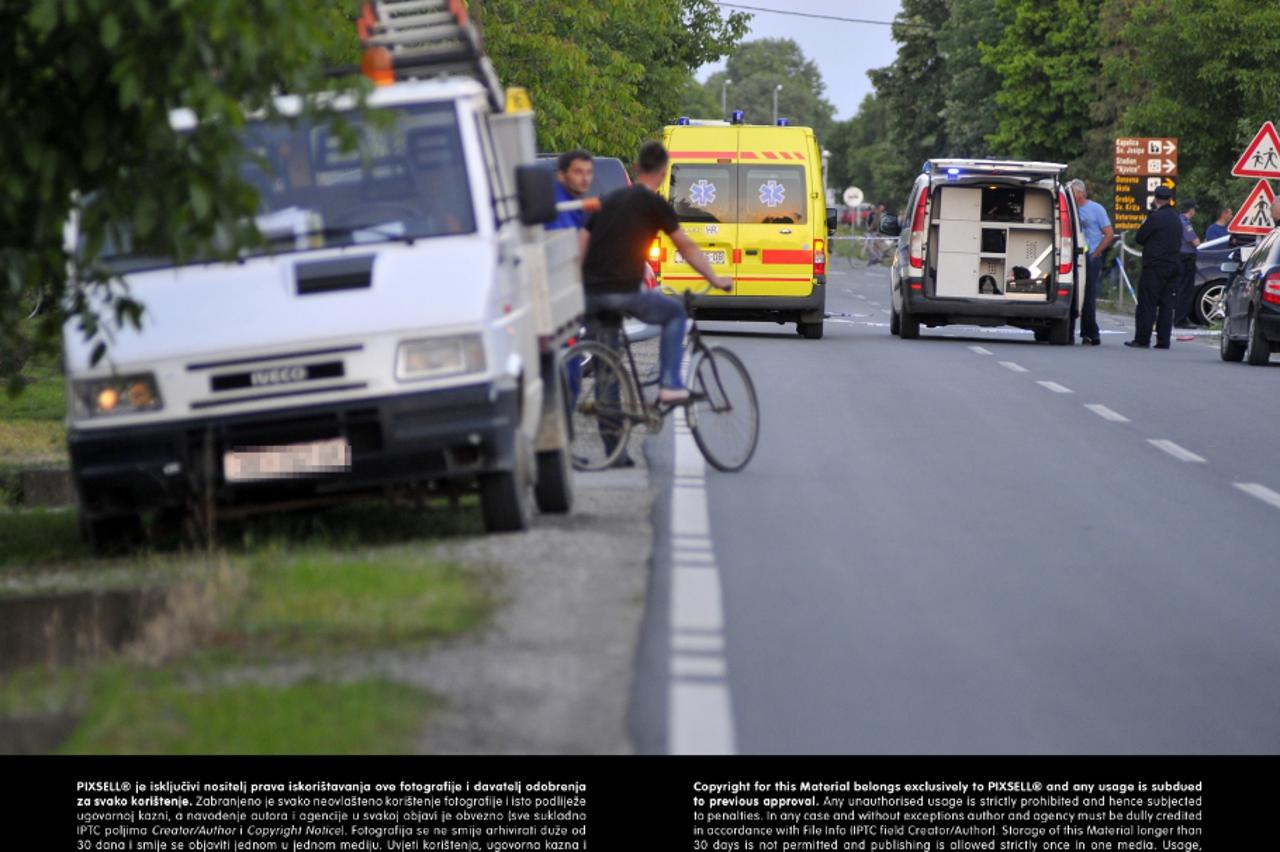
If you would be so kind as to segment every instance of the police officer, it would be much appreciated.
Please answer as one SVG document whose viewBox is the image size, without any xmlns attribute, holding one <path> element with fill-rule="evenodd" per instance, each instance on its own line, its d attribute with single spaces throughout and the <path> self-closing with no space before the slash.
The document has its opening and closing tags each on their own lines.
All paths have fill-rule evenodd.
<svg viewBox="0 0 1280 852">
<path fill-rule="evenodd" d="M 1156 327 L 1156 349 L 1169 349 L 1173 320 L 1174 304 L 1182 271 L 1180 256 L 1180 249 L 1183 239 L 1183 226 L 1182 219 L 1172 205 L 1173 192 L 1169 187 L 1161 186 L 1155 190 L 1154 208 L 1137 231 L 1136 241 L 1143 246 L 1142 258 L 1143 266 L 1139 284 L 1134 339 L 1124 343 L 1127 347 L 1146 348 L 1150 346 L 1153 321 Z"/>
</svg>

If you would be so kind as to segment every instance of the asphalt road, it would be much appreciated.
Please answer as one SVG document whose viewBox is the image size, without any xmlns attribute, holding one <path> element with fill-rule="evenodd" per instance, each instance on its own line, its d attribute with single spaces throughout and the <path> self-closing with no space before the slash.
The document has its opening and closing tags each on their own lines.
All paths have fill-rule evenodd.
<svg viewBox="0 0 1280 852">
<path fill-rule="evenodd" d="M 1108 318 L 1101 347 L 1051 347 L 1016 329 L 925 328 L 919 341 L 903 341 L 888 334 L 888 271 L 843 268 L 830 274 L 826 339 L 804 342 L 788 325 L 708 325 L 750 368 L 762 403 L 762 442 L 745 472 L 692 477 L 688 451 L 672 429 L 648 443 L 658 493 L 654 574 L 632 708 L 632 735 L 641 751 L 772 753 L 1171 753 L 1276 753 L 1280 748 L 1280 478 L 1280 356 L 1268 369 L 1222 363 L 1213 337 L 1175 342 L 1171 351 L 1131 351 L 1120 344 L 1132 331 L 1121 318 Z M 708 519 L 705 539 L 688 532 L 689 493 Z"/>
</svg>

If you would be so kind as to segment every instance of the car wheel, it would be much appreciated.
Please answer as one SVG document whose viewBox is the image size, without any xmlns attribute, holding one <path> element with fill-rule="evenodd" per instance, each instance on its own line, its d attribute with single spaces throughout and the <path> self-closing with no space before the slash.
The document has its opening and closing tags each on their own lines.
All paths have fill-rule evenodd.
<svg viewBox="0 0 1280 852">
<path fill-rule="evenodd" d="M 1244 357 L 1246 346 L 1244 342 L 1235 341 L 1231 339 L 1228 333 L 1227 325 L 1224 317 L 1224 326 L 1220 335 L 1220 356 L 1223 361 L 1232 362 L 1240 362 Z"/>
<path fill-rule="evenodd" d="M 1270 355 L 1270 344 L 1263 334 L 1261 326 L 1257 323 L 1255 314 L 1250 314 L 1244 356 L 1249 365 L 1262 366 L 1268 363 Z"/>
<path fill-rule="evenodd" d="M 1222 319 L 1224 315 L 1223 299 L 1225 294 L 1225 281 L 1217 280 L 1202 285 L 1197 292 L 1193 308 L 1195 321 L 1201 325 L 1207 326 L 1218 320 Z"/>
<path fill-rule="evenodd" d="M 92 517 L 87 515 L 82 508 L 78 514 L 78 523 L 81 539 L 95 555 L 119 555 L 132 551 L 144 542 L 144 531 L 139 514 L 132 514 Z"/>
</svg>

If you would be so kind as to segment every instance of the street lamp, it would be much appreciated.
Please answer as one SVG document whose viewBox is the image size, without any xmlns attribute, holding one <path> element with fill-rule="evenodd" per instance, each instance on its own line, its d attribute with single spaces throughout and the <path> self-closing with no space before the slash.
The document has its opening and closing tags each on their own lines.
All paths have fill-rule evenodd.
<svg viewBox="0 0 1280 852">
<path fill-rule="evenodd" d="M 831 156 L 831 152 L 824 148 L 821 152 L 823 176 L 824 194 L 824 198 L 829 198 L 828 164 Z"/>
<path fill-rule="evenodd" d="M 783 88 L 782 84 L 777 84 L 773 92 L 773 124 L 777 125 L 778 115 L 778 94 Z"/>
<path fill-rule="evenodd" d="M 727 87 L 734 82 L 730 79 L 726 78 L 722 81 L 722 120 L 728 120 L 727 101 Z"/>
</svg>

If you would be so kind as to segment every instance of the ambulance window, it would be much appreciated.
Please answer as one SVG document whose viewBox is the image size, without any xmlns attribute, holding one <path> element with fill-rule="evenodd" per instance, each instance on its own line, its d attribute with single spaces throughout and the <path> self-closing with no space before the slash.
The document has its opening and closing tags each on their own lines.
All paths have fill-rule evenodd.
<svg viewBox="0 0 1280 852">
<path fill-rule="evenodd" d="M 805 224 L 807 200 L 804 169 L 800 166 L 742 165 L 739 170 L 739 222 L 745 224 Z"/>
<path fill-rule="evenodd" d="M 710 222 L 731 222 L 735 220 L 736 200 L 734 167 L 730 164 L 699 164 L 680 163 L 672 165 L 669 197 L 681 221 Z"/>
</svg>

